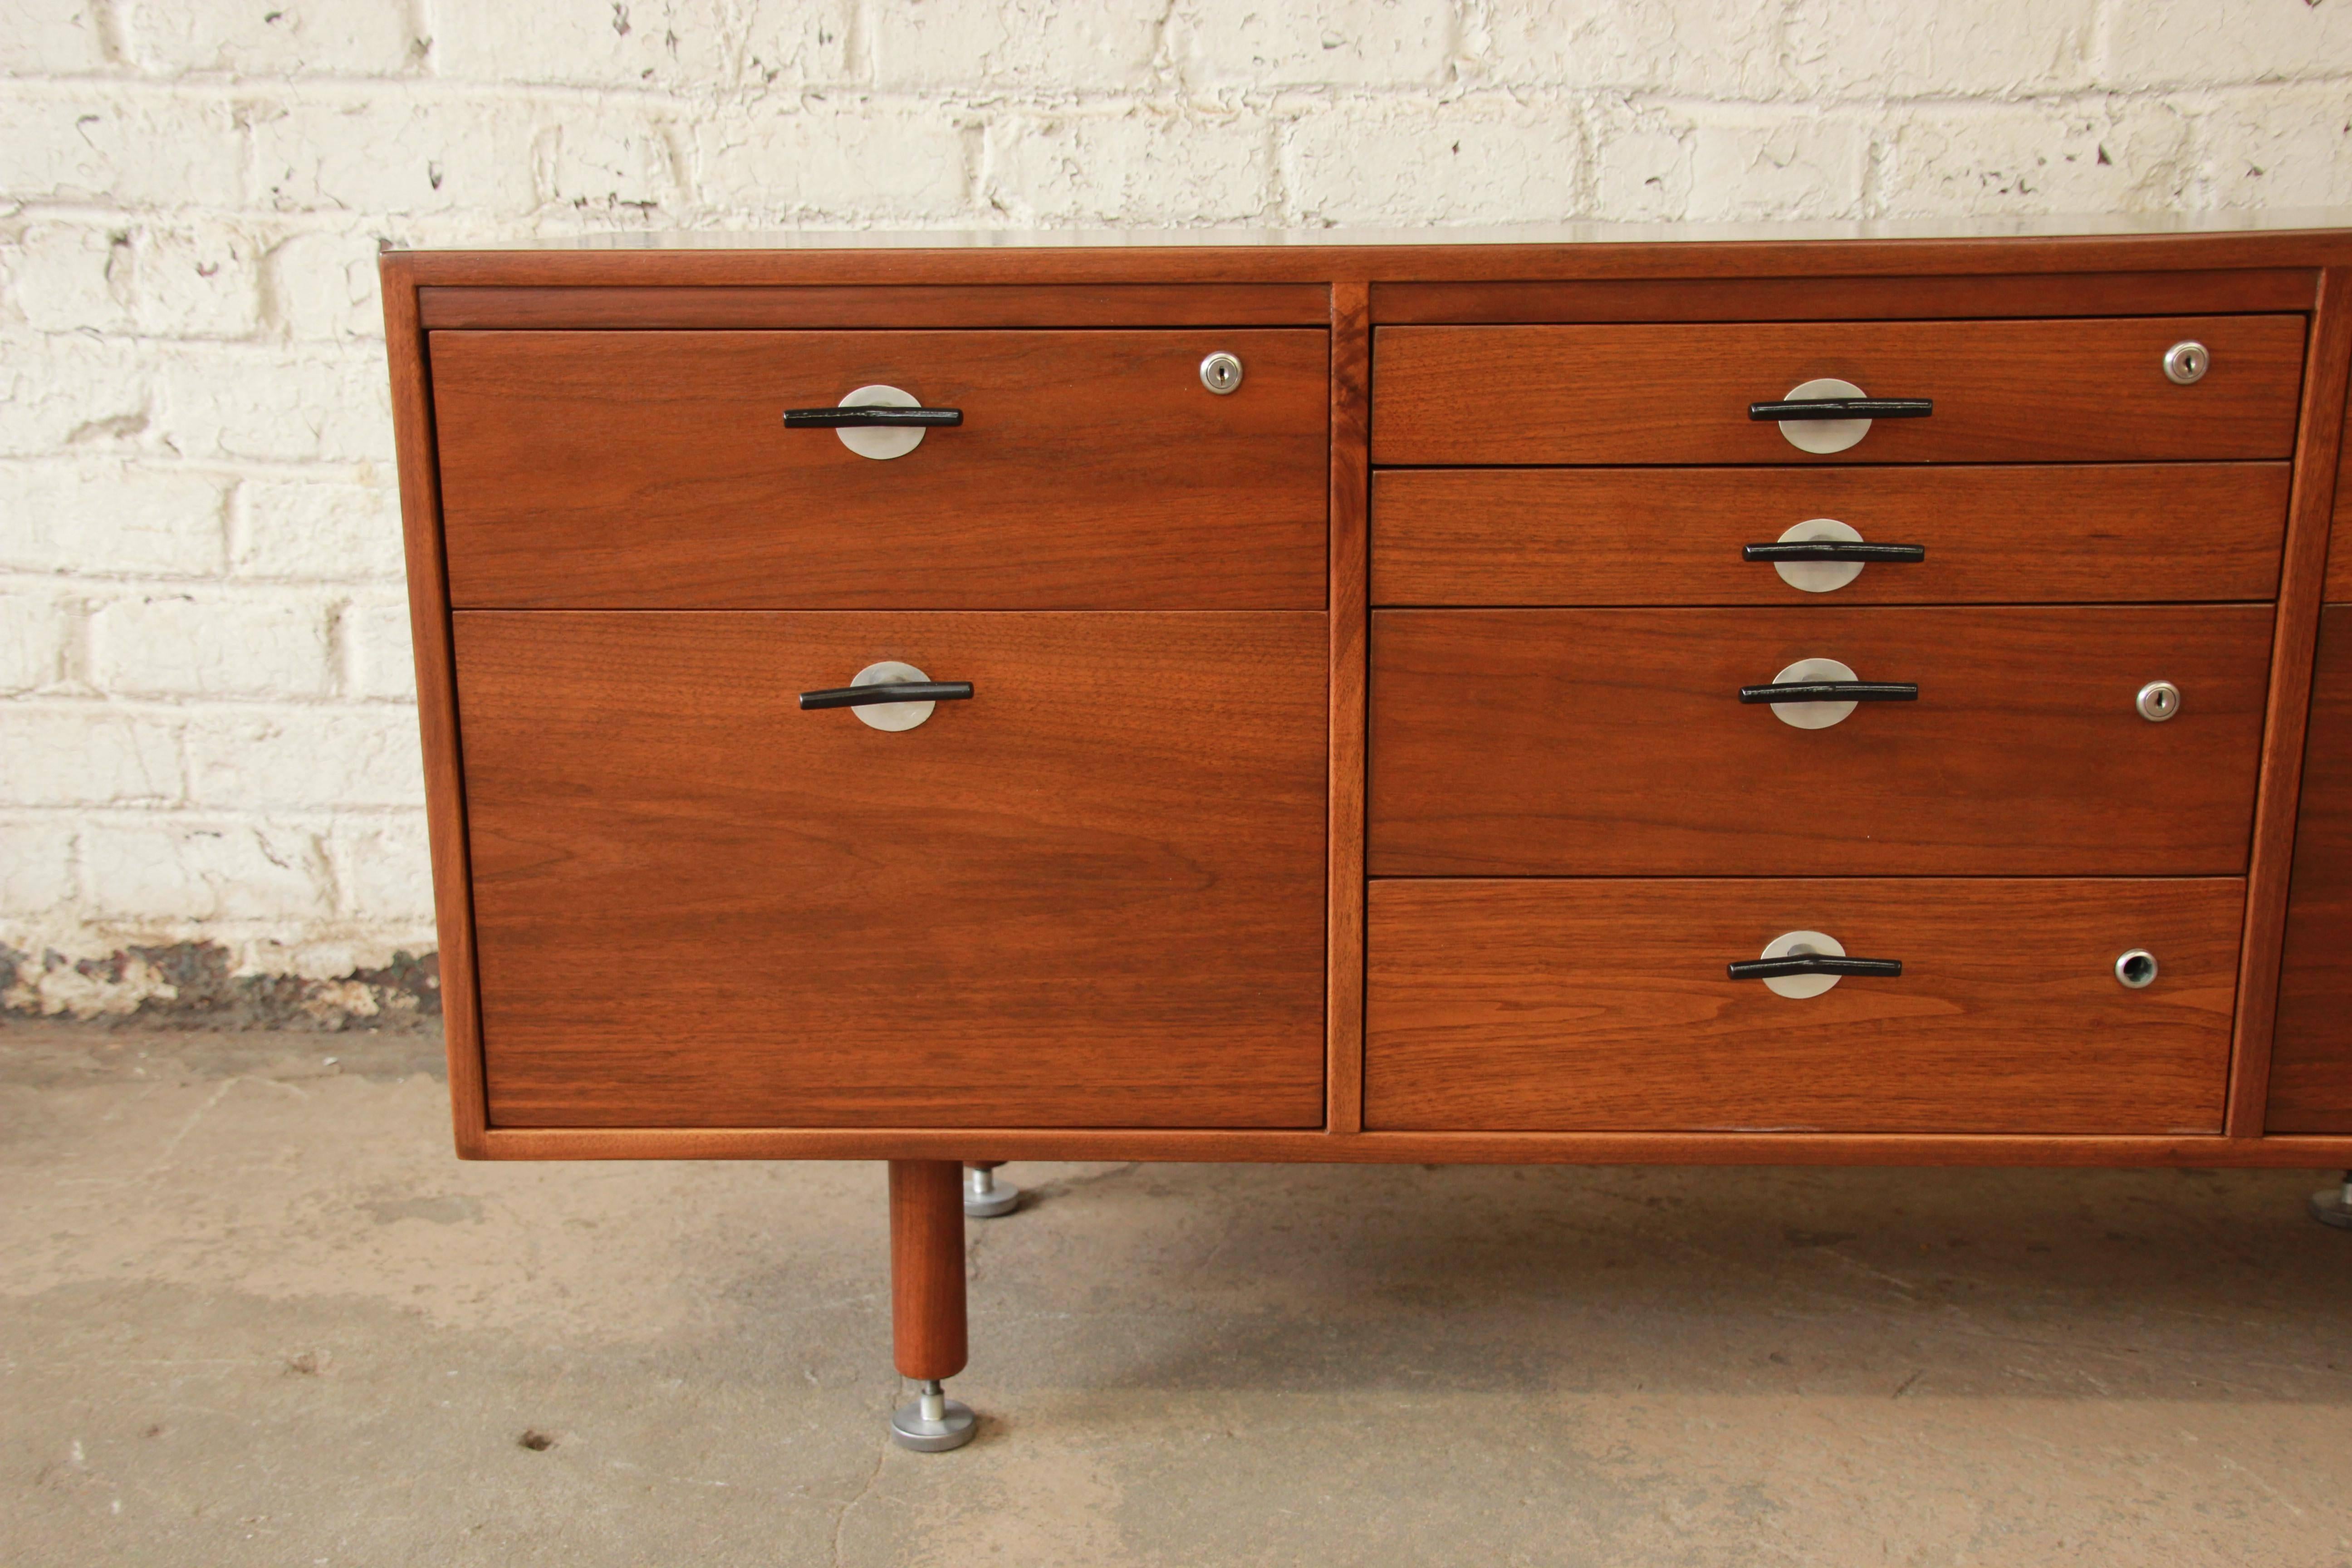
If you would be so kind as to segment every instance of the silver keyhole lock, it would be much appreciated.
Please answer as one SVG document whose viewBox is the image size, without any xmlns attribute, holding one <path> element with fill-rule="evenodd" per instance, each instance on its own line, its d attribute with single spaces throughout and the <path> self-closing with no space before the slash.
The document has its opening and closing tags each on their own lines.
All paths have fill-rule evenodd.
<svg viewBox="0 0 2352 1568">
<path fill-rule="evenodd" d="M 2144 949 L 2132 949 L 2119 955 L 2114 963 L 2114 972 L 2119 983 L 2128 989 L 2146 989 L 2158 975 L 2158 964 L 2155 955 Z"/>
<path fill-rule="evenodd" d="M 1211 393 L 1221 396 L 1230 395 L 1238 389 L 1244 379 L 1244 367 L 1239 358 L 1231 353 L 1221 351 L 1210 354 L 1200 363 L 1199 374 L 1202 384 Z"/>
<path fill-rule="evenodd" d="M 2203 343 L 2193 341 L 2185 341 L 2169 347 L 2163 359 L 2163 370 L 2168 380 L 2177 384 L 2187 385 L 2200 381 L 2210 367 L 2210 351 Z"/>
<path fill-rule="evenodd" d="M 2175 716 L 2180 709 L 2181 695 L 2178 688 L 2170 681 L 2158 680 L 2149 682 L 2141 688 L 2136 697 L 2136 708 L 2140 716 L 2152 722 L 2162 722 Z"/>
</svg>

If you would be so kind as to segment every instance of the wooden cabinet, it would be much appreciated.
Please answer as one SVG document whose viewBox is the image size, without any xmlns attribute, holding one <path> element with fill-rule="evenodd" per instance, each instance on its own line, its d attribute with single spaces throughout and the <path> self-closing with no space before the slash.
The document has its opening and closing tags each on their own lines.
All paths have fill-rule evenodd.
<svg viewBox="0 0 2352 1568">
<path fill-rule="evenodd" d="M 1107 247 L 1011 241 L 387 253 L 383 271 L 458 1150 L 484 1158 L 870 1158 L 889 1160 L 898 1369 L 928 1383 L 959 1371 L 966 1351 L 957 1164 L 1016 1159 L 2352 1165 L 2352 603 L 2322 611 L 2352 367 L 2352 224 L 2297 230 L 2218 219 L 2201 231 L 1625 239 L 1579 230 L 1488 244 L 1279 240 Z M 950 1447 L 973 1429 L 934 1383 L 893 1425 L 910 1447 Z"/>
<path fill-rule="evenodd" d="M 467 1153 L 1445 1159 L 2043 1159 L 2232 1163 L 2352 1160 L 2352 1049 L 2339 1043 L 2334 829 L 2349 656 L 2334 610 L 2314 666 L 2352 363 L 2352 229 L 2198 234 L 1485 244 L 902 247 L 388 254 L 384 263 L 460 1147 Z M 1814 921 L 1906 949 L 1902 983 L 1857 977 L 1805 1008 L 1715 973 L 1741 948 Z M 973 688 L 907 731 L 798 698 L 914 672 Z M 856 434 L 784 416 L 880 400 L 934 422 Z M 2143 947 L 2162 977 L 2137 989 L 2113 965 Z"/>
</svg>

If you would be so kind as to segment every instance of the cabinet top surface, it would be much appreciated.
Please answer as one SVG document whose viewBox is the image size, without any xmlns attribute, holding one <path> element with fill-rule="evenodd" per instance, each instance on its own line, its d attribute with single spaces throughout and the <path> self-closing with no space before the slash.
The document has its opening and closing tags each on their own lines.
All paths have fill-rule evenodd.
<svg viewBox="0 0 2352 1568">
<path fill-rule="evenodd" d="M 1303 229 L 1230 228 L 1029 231 L 992 229 L 620 232 L 501 241 L 486 247 L 413 247 L 421 253 L 772 250 L 775 251 L 1347 248 L 1441 246 L 1588 246 L 1814 243 L 2315 233 L 2352 231 L 2352 207 L 2297 210 L 2041 216 L 1727 224 L 1643 224 L 1583 222 L 1495 226 Z"/>
</svg>

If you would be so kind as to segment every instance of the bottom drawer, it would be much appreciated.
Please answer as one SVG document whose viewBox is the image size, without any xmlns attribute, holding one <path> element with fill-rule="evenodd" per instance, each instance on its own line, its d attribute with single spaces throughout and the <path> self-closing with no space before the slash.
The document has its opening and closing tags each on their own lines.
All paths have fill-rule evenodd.
<svg viewBox="0 0 2352 1568">
<path fill-rule="evenodd" d="M 1791 1131 L 2163 1134 L 2219 1132 L 2226 1085 L 2243 887 L 2241 879 L 1381 879 L 1369 889 L 1365 1125 L 1381 1131 Z M 1844 977 L 1819 994 L 1795 997 L 1727 973 L 1727 962 L 1759 959 L 1775 938 L 1802 931 L 1828 934 L 1851 956 L 1901 961 L 1900 977 Z M 2155 978 L 2137 989 L 2118 980 L 2118 959 L 2142 948 L 2155 957 Z"/>
<path fill-rule="evenodd" d="M 1324 1120 L 1326 627 L 1312 613 L 459 613 L 453 618 L 489 1120 L 504 1127 L 1307 1127 Z M 888 659 L 973 689 L 908 729 L 871 727 L 856 709 L 800 709 L 797 692 L 847 686 L 862 668 Z"/>
</svg>

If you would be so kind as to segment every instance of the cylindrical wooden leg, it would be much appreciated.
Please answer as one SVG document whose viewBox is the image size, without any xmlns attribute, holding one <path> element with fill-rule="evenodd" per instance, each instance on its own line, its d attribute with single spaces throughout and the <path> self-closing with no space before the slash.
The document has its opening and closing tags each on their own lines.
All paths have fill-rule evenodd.
<svg viewBox="0 0 2352 1568">
<path fill-rule="evenodd" d="M 946 1451 L 971 1441 L 978 1427 L 971 1409 L 946 1395 L 940 1381 L 960 1372 L 968 1360 L 961 1163 L 943 1161 L 892 1161 L 889 1165 L 894 1350 L 898 1371 L 918 1384 L 917 1398 L 895 1411 L 889 1425 L 894 1440 L 905 1447 L 927 1452 Z"/>
<path fill-rule="evenodd" d="M 897 1368 L 903 1376 L 918 1380 L 940 1380 L 962 1371 L 968 1358 L 961 1164 L 952 1161 L 892 1161 L 889 1169 L 894 1347 Z"/>
</svg>

